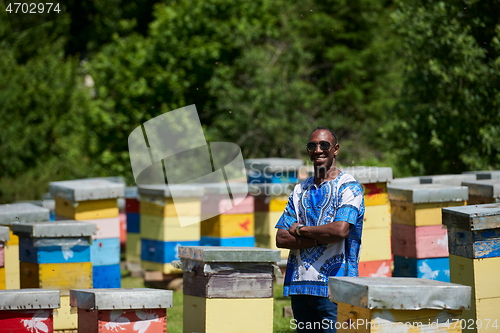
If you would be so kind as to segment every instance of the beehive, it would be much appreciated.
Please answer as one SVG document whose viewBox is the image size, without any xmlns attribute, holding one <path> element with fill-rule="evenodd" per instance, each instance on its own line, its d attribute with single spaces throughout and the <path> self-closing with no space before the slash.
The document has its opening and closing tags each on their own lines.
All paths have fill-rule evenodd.
<svg viewBox="0 0 500 333">
<path fill-rule="evenodd" d="M 352 175 L 363 186 L 365 210 L 363 225 L 362 240 L 362 245 L 360 253 L 360 267 L 359 272 L 360 276 L 391 276 L 392 266 L 392 260 L 390 244 L 391 230 L 391 213 L 387 190 L 387 183 L 392 180 L 392 168 L 386 167 L 369 167 L 360 166 L 347 168 L 343 171 Z"/>
<path fill-rule="evenodd" d="M 467 174 L 473 174 L 475 175 L 477 180 L 490 179 L 500 179 L 500 170 L 486 170 L 482 171 L 467 171 L 462 173 Z"/>
<path fill-rule="evenodd" d="M 124 182 L 117 182 L 113 176 L 111 180 L 96 178 L 67 181 L 51 182 L 49 188 L 56 201 L 56 216 L 87 222 L 93 224 L 97 227 L 97 232 L 93 237 L 91 248 L 91 260 L 94 272 L 98 266 L 117 266 L 120 262 L 120 250 L 121 224 L 119 215 L 118 198 L 124 197 Z M 118 270 L 114 267 L 110 272 L 115 272 L 116 276 L 109 276 L 112 280 L 101 280 L 106 275 L 100 274 L 93 274 L 93 288 L 100 288 L 106 286 L 120 288 L 121 277 Z M 110 281 L 117 281 L 114 285 L 110 286 Z"/>
<path fill-rule="evenodd" d="M 439 280 L 440 281 L 449 282 L 449 262 L 447 244 L 447 231 L 442 227 L 441 211 L 442 207 L 462 206 L 466 203 L 468 196 L 467 188 L 462 186 L 449 185 L 437 184 L 399 185 L 389 185 L 389 197 L 391 201 L 392 217 L 392 252 L 394 256 L 394 276 L 403 277 L 419 277 Z M 456 181 L 455 175 L 445 175 L 438 181 L 449 182 Z M 463 178 L 464 175 L 457 175 Z"/>
<path fill-rule="evenodd" d="M 199 245 L 200 235 L 201 207 L 201 198 L 204 192 L 202 186 L 188 185 L 176 185 L 171 188 L 165 185 L 150 185 L 138 187 L 138 191 L 140 203 L 140 209 L 141 265 L 144 270 L 158 270 L 168 274 L 176 271 L 170 263 L 174 260 L 179 259 L 177 251 L 178 247 L 183 245 L 190 246 Z"/>
<path fill-rule="evenodd" d="M 481 180 L 462 182 L 463 185 L 468 187 L 469 191 L 469 198 L 468 205 L 484 204 L 491 203 L 500 202 L 500 179 L 487 179 L 485 180 Z"/>
<path fill-rule="evenodd" d="M 59 292 L 55 290 L 31 289 L 25 289 L 21 290 L 0 290 L 0 325 L 2 332 L 37 332 L 50 333 L 54 332 L 54 309 L 59 308 Z"/>
<path fill-rule="evenodd" d="M 199 332 L 211 333 L 254 332 L 273 332 L 273 264 L 280 260 L 279 251 L 275 250 L 246 247 L 201 247 L 181 247 L 178 252 L 182 262 L 183 270 L 184 315 L 183 328 L 184 333 Z"/>
<path fill-rule="evenodd" d="M 120 332 L 127 333 L 127 332 L 134 333 L 138 332 L 147 333 L 166 332 L 167 320 L 167 316 L 166 309 L 172 307 L 172 291 L 143 288 L 136 288 L 134 289 L 83 289 L 71 290 L 70 299 L 70 305 L 74 307 L 78 308 L 78 326 L 79 332 L 92 333 Z"/>
<path fill-rule="evenodd" d="M 498 316 L 500 304 L 500 286 L 497 281 L 500 274 L 500 203 L 493 204 L 475 205 L 443 209 L 443 223 L 448 227 L 449 233 L 450 266 L 451 282 L 467 285 L 472 288 L 472 306 L 470 310 L 464 311 L 464 320 L 473 323 L 471 332 L 492 332 L 494 328 L 485 326 L 479 327 L 476 323 L 489 321 L 493 325 L 495 320 L 500 321 Z"/>
<path fill-rule="evenodd" d="M 85 222 L 68 220 L 66 221 L 19 223 L 13 225 L 13 231 L 19 238 L 21 288 L 30 288 L 53 289 L 59 291 L 61 308 L 54 318 L 54 330 L 67 330 L 76 329 L 76 314 L 72 314 L 68 303 L 69 290 L 75 288 L 92 288 L 92 269 L 90 245 L 92 235 L 96 233 L 96 225 Z"/>
<path fill-rule="evenodd" d="M 376 332 L 461 332 L 460 323 L 462 310 L 470 307 L 471 287 L 461 285 L 425 279 L 407 278 L 365 277 L 329 277 L 330 299 L 338 304 L 338 309 L 337 324 L 337 332 L 357 332 L 361 333 Z"/>
<path fill-rule="evenodd" d="M 200 245 L 221 245 L 227 242 L 233 242 L 235 246 L 254 246 L 255 233 L 253 203 L 253 197 L 248 195 L 248 185 L 245 183 L 241 184 L 234 184 L 228 189 L 226 185 L 208 184 L 204 185 L 205 193 L 201 203 L 202 221 L 200 225 Z"/>
<path fill-rule="evenodd" d="M 20 289 L 19 252 L 19 241 L 17 236 L 12 233 L 12 225 L 19 222 L 26 222 L 49 221 L 50 217 L 50 213 L 49 209 L 40 207 L 29 203 L 17 203 L 13 204 L 0 205 L 0 225 L 8 226 L 10 229 L 10 240 L 5 244 L 4 251 L 4 262 L 5 282 L 5 289 Z"/>
<path fill-rule="evenodd" d="M 6 289 L 5 282 L 6 280 L 4 262 L 4 250 L 5 244 L 10 238 L 10 231 L 8 227 L 0 227 L 0 289 Z"/>
<path fill-rule="evenodd" d="M 140 246 L 141 248 L 140 239 L 140 204 L 138 198 L 137 187 L 125 187 L 125 209 L 127 228 L 127 236 L 125 248 L 125 257 L 127 262 L 134 263 L 140 263 Z"/>
</svg>

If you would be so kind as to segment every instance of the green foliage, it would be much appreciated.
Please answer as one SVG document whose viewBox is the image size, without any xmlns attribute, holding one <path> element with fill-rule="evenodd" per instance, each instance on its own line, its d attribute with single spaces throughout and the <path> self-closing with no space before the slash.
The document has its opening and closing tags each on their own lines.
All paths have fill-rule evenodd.
<svg viewBox="0 0 500 333">
<path fill-rule="evenodd" d="M 157 4 L 147 37 L 136 34 L 121 37 L 117 34 L 89 63 L 89 70 L 97 85 L 96 112 L 95 132 L 99 134 L 99 162 L 104 162 L 103 154 L 109 157 L 104 164 L 105 169 L 119 172 L 128 162 L 126 141 L 122 136 L 152 117 L 185 105 L 196 104 L 208 140 L 237 142 L 242 148 L 244 158 L 272 156 L 305 158 L 303 146 L 309 132 L 316 126 L 329 126 L 339 132 L 340 139 L 346 147 L 341 156 L 347 161 L 359 160 L 364 155 L 373 156 L 384 147 L 373 135 L 386 110 L 392 107 L 397 92 L 394 88 L 399 71 L 392 60 L 395 41 L 384 25 L 388 18 L 389 8 L 384 1 L 322 2 L 317 1 L 299 2 L 261 0 L 256 2 L 215 0 L 181 1 Z"/>
<path fill-rule="evenodd" d="M 218 112 L 213 130 L 220 138 L 236 142 L 242 146 L 244 155 L 250 157 L 282 156 L 299 158 L 305 156 L 304 144 L 310 131 L 317 126 L 329 126 L 337 132 L 341 145 L 340 159 L 346 164 L 359 163 L 362 156 L 370 156 L 384 148 L 374 134 L 386 111 L 392 107 L 397 93 L 394 89 L 398 74 L 398 65 L 394 62 L 392 49 L 396 42 L 384 25 L 390 9 L 384 1 L 316 1 L 296 2 L 284 1 L 277 4 L 277 23 L 273 26 L 275 33 L 266 35 L 257 45 L 249 45 L 236 61 L 219 67 L 210 83 Z"/>
<path fill-rule="evenodd" d="M 71 57 L 64 59 L 64 46 L 65 40 L 60 33 L 69 23 L 64 16 L 57 20 L 57 24 L 49 23 L 16 34 L 12 34 L 6 20 L 0 19 L 0 129 L 0 171 L 0 202 L 9 202 L 15 200 L 40 198 L 47 190 L 49 181 L 75 177 L 85 176 L 89 170 L 87 157 L 85 153 L 87 138 L 85 120 L 89 94 L 82 86 L 82 80 L 78 73 L 78 59 Z M 5 11 L 0 5 L 0 10 Z"/>
<path fill-rule="evenodd" d="M 393 145 L 393 150 L 399 157 L 400 164 L 407 166 L 410 171 L 421 174 L 454 173 L 469 169 L 500 168 L 500 139 L 498 135 L 500 123 L 500 15 L 500 1 L 478 1 L 472 0 L 448 2 L 440 1 L 414 0 L 399 2 L 398 10 L 393 14 L 396 29 L 404 39 L 402 54 L 406 59 L 405 79 L 400 100 L 395 109 L 396 116 L 385 129 L 385 135 Z"/>
<path fill-rule="evenodd" d="M 205 112 L 205 106 L 211 99 L 207 88 L 207 84 L 219 64 L 231 63 L 241 51 L 243 46 L 258 38 L 265 32 L 268 22 L 274 19 L 265 11 L 269 4 L 265 1 L 250 2 L 246 1 L 234 2 L 230 5 L 222 0 L 173 1 L 167 4 L 158 4 L 155 8 L 155 19 L 151 24 L 149 33 L 147 37 L 136 34 L 120 37 L 117 33 L 109 45 L 104 46 L 89 64 L 89 71 L 96 83 L 96 96 L 92 113 L 93 130 L 99 135 L 95 159 L 108 171 L 123 174 L 129 167 L 127 136 L 130 132 L 142 123 L 158 115 L 186 105 L 195 104 L 205 125 L 209 126 L 213 115 L 209 112 Z"/>
</svg>

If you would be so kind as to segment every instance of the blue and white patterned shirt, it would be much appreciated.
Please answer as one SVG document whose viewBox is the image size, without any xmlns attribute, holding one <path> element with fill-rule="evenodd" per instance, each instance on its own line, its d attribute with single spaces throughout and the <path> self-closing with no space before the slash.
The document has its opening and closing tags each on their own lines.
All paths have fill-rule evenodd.
<svg viewBox="0 0 500 333">
<path fill-rule="evenodd" d="M 309 178 L 296 186 L 290 195 L 288 203 L 281 217 L 277 223 L 276 228 L 288 230 L 295 221 L 307 226 L 316 226 L 339 221 L 344 221 L 350 223 L 350 237 L 335 243 L 319 245 L 304 249 L 290 250 L 287 266 L 284 287 L 284 296 L 295 295 L 310 295 L 328 297 L 328 276 L 358 276 L 358 264 L 364 214 L 364 199 L 362 187 L 351 174 L 341 173 L 333 180 L 324 182 L 317 186 L 314 182 L 314 177 Z"/>
</svg>

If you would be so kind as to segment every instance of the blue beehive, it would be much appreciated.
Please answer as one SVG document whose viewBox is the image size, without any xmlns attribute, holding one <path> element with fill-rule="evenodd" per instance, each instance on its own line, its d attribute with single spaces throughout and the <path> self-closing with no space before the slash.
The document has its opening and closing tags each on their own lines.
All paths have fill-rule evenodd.
<svg viewBox="0 0 500 333">
<path fill-rule="evenodd" d="M 19 247 L 20 261 L 25 262 L 38 264 L 53 263 L 90 262 L 90 247 L 91 235 L 95 233 L 96 229 L 95 225 L 89 223 L 66 220 L 68 221 L 24 223 L 18 223 L 13 225 L 14 233 L 19 236 Z"/>
<path fill-rule="evenodd" d="M 140 233 L 140 214 L 138 213 L 126 213 L 127 225 L 127 233 Z"/>
<path fill-rule="evenodd" d="M 110 238 L 104 239 L 95 239 L 91 246 L 91 259 L 93 266 L 110 265 L 119 264 L 120 260 L 120 242 L 119 238 Z"/>
<path fill-rule="evenodd" d="M 445 282 L 450 282 L 450 266 L 448 257 L 438 258 L 429 258 L 425 259 L 407 258 L 399 256 L 394 256 L 394 268 L 393 277 L 410 277 L 425 278 Z"/>
<path fill-rule="evenodd" d="M 141 260 L 163 264 L 170 263 L 175 260 L 179 260 L 178 253 L 178 246 L 199 246 L 199 241 L 177 241 L 167 242 L 155 240 L 143 239 L 141 241 Z"/>
<path fill-rule="evenodd" d="M 121 279 L 120 264 L 115 264 L 112 265 L 93 266 L 93 288 L 121 288 Z"/>
<path fill-rule="evenodd" d="M 40 264 L 47 263 L 80 262 L 86 262 L 90 261 L 90 241 L 89 237 L 48 238 L 35 238 L 20 236 L 19 239 L 19 255 L 21 261 Z"/>
</svg>

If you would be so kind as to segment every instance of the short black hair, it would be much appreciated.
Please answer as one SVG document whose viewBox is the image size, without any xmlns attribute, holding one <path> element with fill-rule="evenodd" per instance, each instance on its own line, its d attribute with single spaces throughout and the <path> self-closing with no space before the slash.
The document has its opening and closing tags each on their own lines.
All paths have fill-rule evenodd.
<svg viewBox="0 0 500 333">
<path fill-rule="evenodd" d="M 320 127 L 317 127 L 310 133 L 309 138 L 315 131 L 320 130 L 326 130 L 330 132 L 334 138 L 335 141 L 334 144 L 337 144 L 338 142 L 336 134 L 330 128 L 322 126 L 318 126 Z"/>
</svg>

